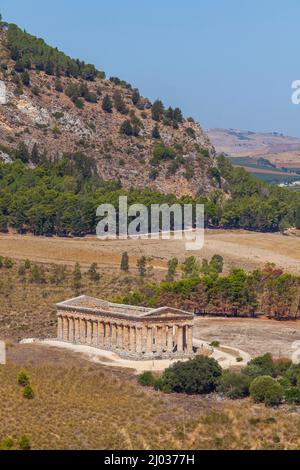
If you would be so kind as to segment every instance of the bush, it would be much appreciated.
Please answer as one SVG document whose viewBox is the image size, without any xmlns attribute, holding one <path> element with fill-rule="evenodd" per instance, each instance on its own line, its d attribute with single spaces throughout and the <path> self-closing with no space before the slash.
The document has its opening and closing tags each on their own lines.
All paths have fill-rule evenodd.
<svg viewBox="0 0 300 470">
<path fill-rule="evenodd" d="M 31 445 L 29 437 L 25 435 L 21 436 L 21 437 L 19 441 L 19 446 L 21 450 L 29 450 L 31 449 Z"/>
<path fill-rule="evenodd" d="M 285 399 L 289 404 L 300 404 L 300 388 L 295 387 L 291 387 L 291 388 L 286 389 L 284 393 Z"/>
<path fill-rule="evenodd" d="M 258 403 L 265 403 L 266 406 L 276 406 L 280 404 L 282 400 L 283 396 L 283 390 L 280 384 L 270 376 L 261 376 L 254 379 L 250 386 L 250 394 L 254 401 Z"/>
<path fill-rule="evenodd" d="M 215 347 L 216 348 L 220 347 L 220 342 L 218 341 L 212 341 L 210 344 L 211 347 Z"/>
<path fill-rule="evenodd" d="M 224 371 L 222 375 L 219 382 L 218 388 L 218 392 L 219 392 L 227 396 L 228 398 L 233 399 L 243 398 L 249 396 L 249 390 L 251 379 L 245 375 L 240 373 L 236 373 L 228 371 Z"/>
<path fill-rule="evenodd" d="M 270 353 L 267 353 L 267 354 L 260 356 L 257 357 L 252 360 L 247 364 L 251 366 L 251 365 L 259 367 L 261 374 L 259 375 L 265 375 L 272 376 L 272 377 L 276 376 L 276 371 L 273 359 Z"/>
<path fill-rule="evenodd" d="M 284 375 L 290 382 L 292 386 L 296 386 L 298 381 L 298 379 L 300 376 L 300 364 L 292 364 L 287 370 Z"/>
<path fill-rule="evenodd" d="M 31 386 L 29 384 L 25 386 L 23 392 L 23 397 L 27 399 L 33 399 L 34 397 L 34 392 Z"/>
<path fill-rule="evenodd" d="M 290 359 L 286 358 L 281 358 L 274 361 L 275 371 L 277 376 L 281 376 L 285 374 L 290 367 L 292 366 L 292 362 Z"/>
<path fill-rule="evenodd" d="M 122 124 L 120 128 L 120 133 L 125 135 L 128 136 L 132 136 L 134 133 L 134 131 L 130 121 L 129 120 L 125 120 Z"/>
<path fill-rule="evenodd" d="M 254 379 L 263 375 L 261 368 L 259 366 L 251 364 L 251 365 L 246 366 L 243 370 L 242 368 L 242 373 L 252 379 Z"/>
<path fill-rule="evenodd" d="M 24 387 L 30 383 L 30 379 L 29 376 L 25 370 L 23 369 L 18 373 L 17 380 L 18 384 Z"/>
<path fill-rule="evenodd" d="M 165 370 L 161 378 L 161 389 L 164 391 L 170 391 L 179 393 L 196 394 L 207 394 L 215 391 L 218 383 L 218 380 L 222 373 L 222 370 L 218 363 L 214 359 L 203 356 L 199 356 L 187 362 L 179 362 Z"/>
<path fill-rule="evenodd" d="M 161 161 L 170 160 L 174 160 L 176 157 L 176 153 L 174 149 L 163 144 L 159 143 L 154 146 L 153 153 L 153 158 L 151 162 L 154 165 L 158 164 Z"/>
<path fill-rule="evenodd" d="M 155 378 L 151 372 L 147 371 L 146 371 L 138 377 L 138 383 L 143 386 L 148 386 L 146 387 L 154 386 L 155 382 L 156 382 Z"/>
<path fill-rule="evenodd" d="M 4 267 L 8 269 L 11 269 L 14 265 L 14 261 L 13 263 L 12 259 L 7 257 L 7 258 L 4 259 Z"/>
</svg>

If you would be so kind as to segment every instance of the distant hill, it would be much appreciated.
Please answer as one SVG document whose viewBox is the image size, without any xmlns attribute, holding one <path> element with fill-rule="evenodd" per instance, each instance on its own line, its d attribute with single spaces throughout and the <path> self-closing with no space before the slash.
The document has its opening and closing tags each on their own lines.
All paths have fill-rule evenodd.
<svg viewBox="0 0 300 470">
<path fill-rule="evenodd" d="M 94 66 L 71 58 L 37 38 L 21 30 L 18 26 L 0 22 L 0 61 L 1 99 L 3 104 L 3 86 L 6 86 L 6 104 L 0 105 L 0 158 L 6 162 L 17 153 L 31 165 L 37 164 L 37 153 L 49 160 L 59 159 L 65 154 L 80 152 L 94 159 L 99 176 L 106 180 L 119 181 L 124 188 L 152 189 L 167 194 L 172 193 L 178 196 L 202 194 L 207 195 L 217 187 L 212 169 L 217 165 L 214 148 L 200 126 L 192 119 L 185 119 L 179 108 L 165 108 L 160 100 L 152 104 L 148 98 L 140 96 L 139 91 L 126 82 L 116 77 L 105 79 L 105 73 L 97 70 Z"/>
<path fill-rule="evenodd" d="M 293 168 L 300 168 L 300 138 L 292 137 L 277 133 L 256 133 L 249 131 L 245 131 L 237 129 L 219 129 L 209 129 L 207 133 L 218 153 L 224 153 L 231 157 L 251 157 L 255 161 L 260 158 L 264 158 L 278 167 Z"/>
</svg>

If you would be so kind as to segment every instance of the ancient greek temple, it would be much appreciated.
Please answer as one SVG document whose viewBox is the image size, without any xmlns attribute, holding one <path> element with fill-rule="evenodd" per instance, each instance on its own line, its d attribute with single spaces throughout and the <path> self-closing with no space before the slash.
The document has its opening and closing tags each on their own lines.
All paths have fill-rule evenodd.
<svg viewBox="0 0 300 470">
<path fill-rule="evenodd" d="M 97 348 L 115 352 L 121 356 L 137 359 L 189 357 L 193 355 L 193 336 L 194 314 L 168 307 L 155 309 L 110 303 L 105 301 L 85 296 L 80 296 L 57 304 L 58 330 L 58 340 L 83 345 L 88 345 Z"/>
</svg>

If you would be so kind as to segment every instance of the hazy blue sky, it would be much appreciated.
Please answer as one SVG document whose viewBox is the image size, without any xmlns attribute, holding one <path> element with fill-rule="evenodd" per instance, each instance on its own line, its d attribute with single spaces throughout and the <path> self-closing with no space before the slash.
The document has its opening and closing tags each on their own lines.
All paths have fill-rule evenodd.
<svg viewBox="0 0 300 470">
<path fill-rule="evenodd" d="M 258 131 L 277 131 L 300 136 L 300 107 L 291 103 L 291 82 L 300 78 L 299 37 L 300 0 L 53 0 L 49 2 L 38 0 L 1 0 L 0 10 L 5 20 L 15 23 L 74 57 L 78 57 L 94 64 L 111 76 L 119 76 L 140 89 L 141 93 L 153 99 L 160 97 L 166 105 L 180 106 L 186 115 L 193 115 L 204 127 L 233 127 Z"/>
</svg>

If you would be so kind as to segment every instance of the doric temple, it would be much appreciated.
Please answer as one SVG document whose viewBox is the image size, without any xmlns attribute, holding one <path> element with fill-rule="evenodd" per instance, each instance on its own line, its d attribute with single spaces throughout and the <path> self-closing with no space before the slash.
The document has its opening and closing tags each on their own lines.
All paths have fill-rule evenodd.
<svg viewBox="0 0 300 470">
<path fill-rule="evenodd" d="M 98 348 L 115 352 L 121 356 L 136 359 L 172 358 L 189 357 L 193 355 L 193 336 L 194 314 L 168 307 L 164 307 L 155 309 L 117 304 L 85 296 L 80 296 L 57 304 L 58 328 L 58 339 L 75 344 L 88 345 Z"/>
</svg>

